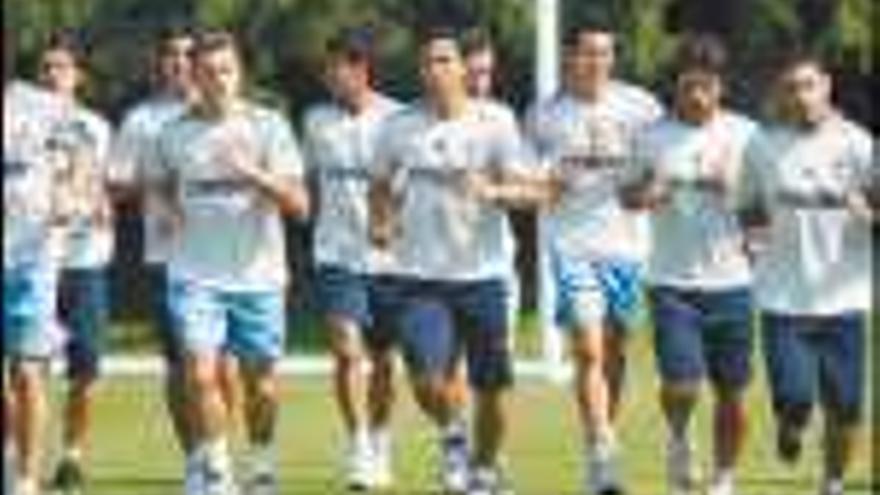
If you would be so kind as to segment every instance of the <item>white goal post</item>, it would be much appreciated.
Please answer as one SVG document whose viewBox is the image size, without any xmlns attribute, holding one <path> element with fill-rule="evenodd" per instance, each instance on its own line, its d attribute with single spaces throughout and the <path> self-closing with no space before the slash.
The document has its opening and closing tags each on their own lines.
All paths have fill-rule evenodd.
<svg viewBox="0 0 880 495">
<path fill-rule="evenodd" d="M 565 345 L 562 334 L 556 326 L 555 319 L 555 292 L 552 274 L 549 263 L 544 219 L 539 216 L 536 223 L 537 247 L 536 274 L 538 301 L 539 322 L 542 346 L 542 356 L 546 377 L 555 382 L 564 382 L 569 374 L 565 362 Z M 535 0 L 536 37 L 535 42 L 535 101 L 550 97 L 559 89 L 560 54 L 560 25 L 559 12 L 560 0 Z"/>
</svg>

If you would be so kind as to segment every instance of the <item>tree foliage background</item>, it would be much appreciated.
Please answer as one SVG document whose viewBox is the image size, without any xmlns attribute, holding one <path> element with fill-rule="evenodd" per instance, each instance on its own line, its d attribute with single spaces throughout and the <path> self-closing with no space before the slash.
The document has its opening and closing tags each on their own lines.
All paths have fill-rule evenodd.
<svg viewBox="0 0 880 495">
<path fill-rule="evenodd" d="M 116 121 L 126 107 L 144 95 L 148 87 L 149 64 L 146 58 L 154 36 L 167 24 L 231 28 L 243 38 L 253 84 L 285 106 L 293 123 L 298 123 L 304 107 L 322 97 L 319 70 L 323 44 L 340 27 L 370 23 L 378 34 L 381 58 L 380 83 L 384 89 L 404 99 L 416 94 L 414 39 L 418 25 L 431 21 L 482 27 L 490 32 L 499 50 L 502 67 L 499 88 L 502 97 L 522 109 L 532 97 L 533 80 L 535 0 L 3 0 L 5 55 L 13 57 L 22 77 L 32 75 L 41 45 L 52 31 L 62 28 L 75 29 L 90 48 L 91 77 L 87 95 L 92 105 Z M 796 43 L 818 49 L 831 64 L 837 78 L 837 99 L 849 114 L 877 131 L 880 121 L 872 112 L 871 95 L 878 90 L 872 64 L 880 50 L 871 28 L 880 24 L 875 0 L 560 0 L 562 29 L 581 20 L 598 17 L 611 22 L 619 32 L 619 73 L 664 94 L 669 86 L 666 67 L 678 39 L 688 30 L 717 32 L 727 41 L 733 60 L 729 93 L 732 105 L 752 113 L 759 113 L 772 53 Z M 137 255 L 121 248 L 117 267 L 124 287 L 141 285 L 125 267 L 136 265 Z M 526 267 L 533 258 L 534 248 L 528 221 L 518 223 Z M 137 231 L 136 218 L 121 220 L 122 245 Z M 142 294 L 126 290 L 122 307 L 137 306 Z M 526 302 L 533 302 L 531 270 L 525 269 Z M 305 251 L 307 236 L 294 235 L 293 251 Z"/>
<path fill-rule="evenodd" d="M 534 0 L 4 0 L 5 38 L 13 43 L 17 66 L 26 74 L 33 68 L 41 44 L 54 29 L 75 28 L 91 48 L 92 78 L 90 97 L 94 104 L 115 118 L 126 104 L 143 93 L 147 76 L 146 52 L 155 33 L 170 22 L 231 28 L 242 35 L 247 48 L 254 83 L 284 98 L 295 115 L 306 105 L 321 96 L 320 82 L 317 77 L 323 43 L 338 27 L 355 24 L 372 24 L 380 34 L 383 86 L 405 98 L 416 93 L 413 44 L 414 28 L 428 20 L 450 22 L 460 26 L 482 26 L 491 32 L 501 51 L 504 69 L 500 89 L 505 97 L 521 108 L 531 97 L 534 29 Z M 880 51 L 871 29 L 880 23 L 874 0 L 561 0 L 563 26 L 597 15 L 611 21 L 620 33 L 621 73 L 657 89 L 663 89 L 665 66 L 680 34 L 687 30 L 712 30 L 726 38 L 736 61 L 732 77 L 734 103 L 753 111 L 759 104 L 759 91 L 768 63 L 767 55 L 795 42 L 819 49 L 833 65 L 840 85 L 839 98 L 850 113 L 877 129 L 877 118 L 872 118 L 869 100 L 874 83 L 872 62 Z"/>
</svg>

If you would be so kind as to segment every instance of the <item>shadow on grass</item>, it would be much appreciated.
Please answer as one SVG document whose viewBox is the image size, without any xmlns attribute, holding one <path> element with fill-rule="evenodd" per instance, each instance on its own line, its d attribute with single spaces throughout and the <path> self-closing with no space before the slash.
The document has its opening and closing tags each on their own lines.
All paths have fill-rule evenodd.
<svg viewBox="0 0 880 495">
<path fill-rule="evenodd" d="M 772 475 L 766 476 L 754 476 L 744 475 L 739 478 L 738 484 L 744 487 L 751 487 L 756 495 L 772 495 L 792 493 L 811 493 L 817 489 L 817 480 L 803 477 L 799 478 Z M 845 486 L 847 493 L 860 494 L 877 493 L 880 488 L 878 483 L 867 480 L 853 480 L 847 482 Z M 763 489 L 767 491 L 759 491 Z"/>
<path fill-rule="evenodd" d="M 177 478 L 164 476 L 110 476 L 93 479 L 85 493 L 89 495 L 175 495 L 183 492 L 182 481 Z M 282 479 L 280 495 L 350 495 L 352 492 L 345 489 L 339 481 L 322 478 L 306 478 L 298 477 L 294 479 L 288 477 Z M 407 488 L 393 489 L 369 492 L 375 495 L 442 495 L 440 491 L 428 489 Z"/>
</svg>

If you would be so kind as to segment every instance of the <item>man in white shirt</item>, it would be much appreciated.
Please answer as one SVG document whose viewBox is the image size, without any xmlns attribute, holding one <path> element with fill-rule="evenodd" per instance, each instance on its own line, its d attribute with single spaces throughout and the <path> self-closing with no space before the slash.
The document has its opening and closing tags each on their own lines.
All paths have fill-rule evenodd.
<svg viewBox="0 0 880 495">
<path fill-rule="evenodd" d="M 448 492 L 478 495 L 508 493 L 497 463 L 505 432 L 504 396 L 512 381 L 512 366 L 508 338 L 506 279 L 511 269 L 505 243 L 510 233 L 505 209 L 488 195 L 492 185 L 519 171 L 522 149 L 516 122 L 486 102 L 469 97 L 465 86 L 465 66 L 456 33 L 448 29 L 426 30 L 419 45 L 420 71 L 425 97 L 390 119 L 379 148 L 379 173 L 371 192 L 371 237 L 392 253 L 398 294 L 401 299 L 400 341 L 419 404 L 441 430 L 442 483 Z M 467 446 L 461 444 L 446 391 L 449 375 L 455 365 L 455 349 L 460 341 L 464 346 L 474 401 L 473 449 L 469 463 Z"/>
<path fill-rule="evenodd" d="M 391 481 L 391 449 L 388 423 L 393 397 L 393 359 L 388 325 L 389 315 L 384 315 L 375 285 L 380 284 L 384 265 L 369 240 L 368 193 L 380 130 L 390 116 L 402 108 L 401 104 L 378 92 L 374 87 L 375 58 L 372 34 L 366 28 L 352 28 L 343 31 L 328 42 L 325 79 L 334 101 L 314 105 L 305 115 L 304 136 L 307 171 L 316 190 L 313 257 L 316 264 L 315 282 L 318 308 L 329 334 L 334 361 L 334 392 L 347 436 L 344 464 L 346 483 L 350 489 L 362 490 L 388 486 Z M 371 366 L 368 379 L 363 375 L 367 359 Z"/>
<path fill-rule="evenodd" d="M 80 202 L 74 201 L 71 157 L 80 150 L 68 146 L 59 133 L 69 115 L 68 108 L 60 98 L 29 83 L 7 80 L 4 85 L 3 108 L 4 213 L 3 232 L 3 332 L 4 380 L 5 418 L 4 431 L 4 460 L 12 491 L 17 495 L 38 495 L 39 489 L 45 426 L 48 410 L 45 394 L 47 366 L 59 343 L 55 330 L 57 280 L 64 238 L 67 233 L 68 219 L 82 212 Z"/>
<path fill-rule="evenodd" d="M 164 390 L 165 400 L 178 444 L 187 457 L 193 448 L 187 420 L 182 373 L 182 349 L 172 330 L 167 301 L 167 260 L 170 247 L 169 226 L 163 224 L 163 196 L 149 181 L 158 165 L 155 160 L 156 139 L 165 125 L 181 115 L 190 103 L 197 98 L 197 89 L 192 80 L 190 56 L 193 42 L 193 32 L 185 27 L 174 25 L 165 29 L 158 37 L 152 62 L 154 70 L 155 93 L 126 113 L 110 152 L 109 174 L 114 198 L 123 205 L 139 202 L 142 221 L 143 243 L 143 260 L 150 293 L 150 312 L 165 363 Z M 231 415 L 237 415 L 240 403 L 240 386 L 235 358 L 226 354 L 221 362 L 224 396 Z"/>
<path fill-rule="evenodd" d="M 755 123 L 722 107 L 724 50 L 715 37 L 699 35 L 685 41 L 677 60 L 675 111 L 648 129 L 639 138 L 634 170 L 639 186 L 626 189 L 626 201 L 651 210 L 651 239 L 646 278 L 652 305 L 651 314 L 655 330 L 655 348 L 661 380 L 661 403 L 669 432 L 667 448 L 667 471 L 670 494 L 689 494 L 694 490 L 693 455 L 688 430 L 703 379 L 708 376 L 716 401 L 714 411 L 714 464 L 708 492 L 712 495 L 734 494 L 735 465 L 743 446 L 746 418 L 744 393 L 750 380 L 751 320 L 751 269 L 745 252 L 738 214 L 745 151 L 755 133 Z"/>
<path fill-rule="evenodd" d="M 162 33 L 157 40 L 154 54 L 156 94 L 137 105 L 126 113 L 111 148 L 109 171 L 114 199 L 122 198 L 122 203 L 140 203 L 141 208 L 143 240 L 143 254 L 150 294 L 150 313 L 167 367 L 164 378 L 164 396 L 177 440 L 185 454 L 191 450 L 184 403 L 182 367 L 179 345 L 174 343 L 168 315 L 166 291 L 167 231 L 161 224 L 161 199 L 157 198 L 155 188 L 145 183 L 151 169 L 158 166 L 153 159 L 156 140 L 164 125 L 181 115 L 189 102 L 195 97 L 195 88 L 192 82 L 189 56 L 193 42 L 190 30 L 174 27 Z"/>
<path fill-rule="evenodd" d="M 662 114 L 660 103 L 644 89 L 612 79 L 614 55 L 614 35 L 609 28 L 598 22 L 574 27 L 565 38 L 565 87 L 558 95 L 534 105 L 527 118 L 527 133 L 540 161 L 560 192 L 547 213 L 550 256 L 558 302 L 556 313 L 560 326 L 569 332 L 572 354 L 575 364 L 575 391 L 585 436 L 586 493 L 610 495 L 623 492 L 615 468 L 616 444 L 613 424 L 622 385 L 625 335 L 634 325 L 641 295 L 642 233 L 642 218 L 623 208 L 618 198 L 620 172 L 632 157 L 632 142 L 635 134 Z"/>
<path fill-rule="evenodd" d="M 106 120 L 86 108 L 78 101 L 77 92 L 85 76 L 85 53 L 71 33 L 55 33 L 43 50 L 40 67 L 40 81 L 43 86 L 62 100 L 68 114 L 57 138 L 76 153 L 72 160 L 73 194 L 77 201 L 83 202 L 82 214 L 71 218 L 63 246 L 62 267 L 58 290 L 59 319 L 67 331 L 65 349 L 69 387 L 63 411 L 63 441 L 61 459 L 52 481 L 55 488 L 63 490 L 82 490 L 84 483 L 83 457 L 91 422 L 94 385 L 99 373 L 103 339 L 109 323 L 109 294 L 107 267 L 111 258 L 113 246 L 112 215 L 106 189 L 106 158 L 111 129 Z"/>
<path fill-rule="evenodd" d="M 305 216 L 309 207 L 303 179 L 303 162 L 289 125 L 281 114 L 248 101 L 242 95 L 243 68 L 235 38 L 221 31 L 201 34 L 193 46 L 194 76 L 200 96 L 186 111 L 163 128 L 156 149 L 160 169 L 155 179 L 167 195 L 172 244 L 168 259 L 168 303 L 176 339 L 182 347 L 186 388 L 194 444 L 190 462 L 200 477 L 191 493 L 214 495 L 236 494 L 228 443 L 228 410 L 223 398 L 219 362 L 227 351 L 240 361 L 245 392 L 244 400 L 246 435 L 250 446 L 242 478 L 247 495 L 277 494 L 279 489 L 274 439 L 278 404 L 278 386 L 275 366 L 284 351 L 286 313 L 285 294 L 289 281 L 282 216 Z"/>
<path fill-rule="evenodd" d="M 872 138 L 866 130 L 845 118 L 831 103 L 832 79 L 820 60 L 806 53 L 795 53 L 780 64 L 776 88 L 779 118 L 762 133 L 749 155 L 749 195 L 766 223 L 758 226 L 761 242 L 756 267 L 755 293 L 762 326 L 763 348 L 778 427 L 777 445 L 780 457 L 789 463 L 797 460 L 801 450 L 801 436 L 808 423 L 813 403 L 820 402 L 824 415 L 824 469 L 819 495 L 843 495 L 843 481 L 858 435 L 864 399 L 866 331 L 871 310 L 871 227 L 876 224 L 878 177 Z"/>
</svg>

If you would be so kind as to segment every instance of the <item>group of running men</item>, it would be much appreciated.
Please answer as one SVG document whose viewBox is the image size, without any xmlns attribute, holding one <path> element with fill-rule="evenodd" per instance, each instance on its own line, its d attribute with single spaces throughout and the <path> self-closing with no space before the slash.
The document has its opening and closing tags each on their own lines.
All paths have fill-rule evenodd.
<svg viewBox="0 0 880 495">
<path fill-rule="evenodd" d="M 304 119 L 301 148 L 283 114 L 246 97 L 240 46 L 229 32 L 170 30 L 157 41 L 154 95 L 128 113 L 112 139 L 109 124 L 76 99 L 86 71 L 81 52 L 71 37 L 55 36 L 41 53 L 38 85 L 7 79 L 4 90 L 4 301 L 5 457 L 14 495 L 38 495 L 45 419 L 45 367 L 60 341 L 65 346 L 70 384 L 64 410 L 63 449 L 51 484 L 62 490 L 81 487 L 93 392 L 108 315 L 107 266 L 113 255 L 113 209 L 134 203 L 142 207 L 146 263 L 153 286 L 155 319 L 166 363 L 165 397 L 185 461 L 185 495 L 279 494 L 276 428 L 279 403 L 276 364 L 285 351 L 287 271 L 283 216 L 313 221 L 316 297 L 334 357 L 333 387 L 347 438 L 342 455 L 348 489 L 379 490 L 393 483 L 389 416 L 393 400 L 394 350 L 401 351 L 419 407 L 438 428 L 440 483 L 449 494 L 494 495 L 513 492 L 499 457 L 509 429 L 505 401 L 513 380 L 510 341 L 517 288 L 509 211 L 536 210 L 545 218 L 558 324 L 566 333 L 574 365 L 574 390 L 583 430 L 585 494 L 622 495 L 615 426 L 625 368 L 625 346 L 644 289 L 650 309 L 667 435 L 668 495 L 686 495 L 700 490 L 688 427 L 704 377 L 714 391 L 714 467 L 706 485 L 710 495 L 734 495 L 734 471 L 746 434 L 745 391 L 751 377 L 752 315 L 758 315 L 782 459 L 796 461 L 813 404 L 820 401 L 825 413 L 824 472 L 819 495 L 840 495 L 861 417 L 866 324 L 870 303 L 870 234 L 878 196 L 871 136 L 831 105 L 832 77 L 818 58 L 798 51 L 778 62 L 772 86 L 773 115 L 763 126 L 723 106 L 726 52 L 714 36 L 688 36 L 675 59 L 674 100 L 668 110 L 646 90 L 613 78 L 615 35 L 607 24 L 582 24 L 565 34 L 562 90 L 529 109 L 521 129 L 512 110 L 492 97 L 494 56 L 489 40 L 442 27 L 423 30 L 417 55 L 422 97 L 405 105 L 376 89 L 376 45 L 368 29 L 345 29 L 328 42 L 324 78 L 333 100 L 311 107 Z M 249 449 L 237 477 L 228 442 L 232 418 L 242 414 Z"/>
</svg>

